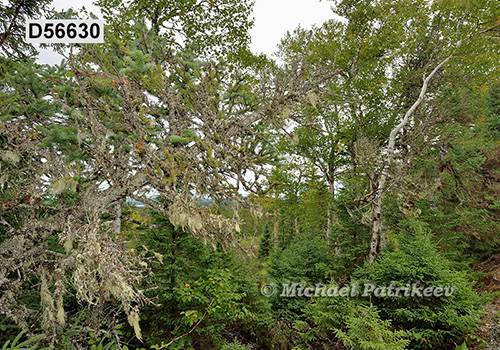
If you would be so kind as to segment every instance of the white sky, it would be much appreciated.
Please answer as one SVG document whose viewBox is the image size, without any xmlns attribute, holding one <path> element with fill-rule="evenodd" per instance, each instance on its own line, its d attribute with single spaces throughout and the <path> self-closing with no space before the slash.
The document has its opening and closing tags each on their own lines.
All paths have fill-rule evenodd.
<svg viewBox="0 0 500 350">
<path fill-rule="evenodd" d="M 299 24 L 303 27 L 308 28 L 315 24 L 320 25 L 327 20 L 335 17 L 331 9 L 331 3 L 327 1 L 313 0 L 256 0 L 254 10 L 255 24 L 250 33 L 252 38 L 251 49 L 255 52 L 260 53 L 262 52 L 271 55 L 276 51 L 277 45 L 284 36 L 287 31 L 293 31 Z M 97 14 L 99 13 L 98 8 L 92 5 L 93 0 L 81 0 L 77 1 L 65 0 L 54 0 L 52 5 L 57 10 L 68 9 L 69 7 L 80 8 L 83 6 L 88 10 Z M 40 63 L 55 63 L 60 61 L 60 56 L 51 51 L 44 50 L 40 53 L 39 60 Z"/>
<path fill-rule="evenodd" d="M 327 1 L 311 0 L 255 0 L 253 16 L 255 17 L 255 24 L 251 31 L 252 40 L 251 49 L 255 52 L 263 52 L 270 55 L 276 51 L 276 47 L 287 31 L 292 31 L 300 25 L 306 28 L 310 28 L 313 24 L 320 25 L 335 16 L 330 8 L 332 4 Z"/>
</svg>

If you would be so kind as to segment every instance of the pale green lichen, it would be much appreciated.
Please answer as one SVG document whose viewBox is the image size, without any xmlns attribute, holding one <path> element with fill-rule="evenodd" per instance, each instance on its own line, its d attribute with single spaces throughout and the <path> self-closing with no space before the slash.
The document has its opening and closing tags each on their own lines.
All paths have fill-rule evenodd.
<svg viewBox="0 0 500 350">
<path fill-rule="evenodd" d="M 63 297 L 61 293 L 58 297 L 56 304 L 57 311 L 56 316 L 57 321 L 62 325 L 66 324 L 65 323 L 65 312 L 63 306 Z"/>
<path fill-rule="evenodd" d="M 0 158 L 4 161 L 8 163 L 16 164 L 20 162 L 20 156 L 16 153 L 12 151 L 8 150 L 5 151 L 4 151 L 0 154 Z"/>
<path fill-rule="evenodd" d="M 128 321 L 130 325 L 134 328 L 134 331 L 136 336 L 139 340 L 143 340 L 142 339 L 141 331 L 139 323 L 140 318 L 137 312 L 133 311 L 128 315 Z"/>
<path fill-rule="evenodd" d="M 72 177 L 64 177 L 59 179 L 58 179 L 52 183 L 52 192 L 54 195 L 58 195 L 63 193 L 70 189 L 76 192 L 76 188 L 78 184 Z"/>
<path fill-rule="evenodd" d="M 73 247 L 73 235 L 70 233 L 68 233 L 68 235 L 65 240 L 64 245 L 64 249 L 65 247 L 66 254 L 69 254 L 71 251 Z"/>
</svg>

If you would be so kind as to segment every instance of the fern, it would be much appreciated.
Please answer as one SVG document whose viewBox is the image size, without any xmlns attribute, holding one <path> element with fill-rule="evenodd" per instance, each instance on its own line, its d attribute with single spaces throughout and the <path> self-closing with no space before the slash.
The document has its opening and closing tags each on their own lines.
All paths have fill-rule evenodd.
<svg viewBox="0 0 500 350">
<path fill-rule="evenodd" d="M 2 350 L 21 350 L 40 349 L 37 345 L 36 343 L 44 337 L 45 337 L 45 334 L 40 334 L 26 340 L 26 341 L 19 343 L 19 342 L 21 338 L 26 332 L 26 330 L 22 330 L 12 341 L 8 340 L 3 344 Z M 27 347 L 31 344 L 33 344 L 29 347 Z"/>
</svg>

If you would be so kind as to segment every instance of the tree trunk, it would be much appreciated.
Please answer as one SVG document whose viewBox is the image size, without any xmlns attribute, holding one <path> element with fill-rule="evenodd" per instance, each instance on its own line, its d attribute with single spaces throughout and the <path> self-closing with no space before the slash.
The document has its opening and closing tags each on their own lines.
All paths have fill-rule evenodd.
<svg viewBox="0 0 500 350">
<path fill-rule="evenodd" d="M 112 226 L 112 232 L 116 234 L 120 234 L 121 232 L 121 227 L 122 211 L 123 199 L 120 199 L 115 202 L 114 207 L 115 215 L 114 220 Z M 122 241 L 122 248 L 125 252 L 127 249 L 127 240 Z"/>
<path fill-rule="evenodd" d="M 326 231 L 327 244 L 330 244 L 332 229 L 333 225 L 338 225 L 338 219 L 333 209 L 331 204 L 335 197 L 335 180 L 336 168 L 334 164 L 334 159 L 335 155 L 333 147 L 330 153 L 330 162 L 328 166 L 328 171 L 326 175 L 327 180 L 328 184 L 329 195 L 327 209 L 327 233 Z M 338 237 L 335 237 L 335 254 L 340 254 L 341 253 L 339 245 Z"/>
<path fill-rule="evenodd" d="M 331 201 L 333 201 L 335 197 L 335 182 L 333 178 L 333 173 L 331 179 L 329 182 L 329 201 L 327 213 L 327 242 L 329 243 L 332 230 L 333 226 L 338 224 L 338 218 L 335 212 L 331 207 Z M 334 237 L 335 241 L 335 252 L 338 256 L 342 253 L 339 245 L 339 241 L 338 237 Z"/>
<path fill-rule="evenodd" d="M 275 216 L 274 229 L 274 248 L 276 249 L 278 246 L 278 212 L 276 209 L 274 215 Z"/>
<path fill-rule="evenodd" d="M 418 99 L 414 103 L 406 113 L 402 121 L 391 130 L 387 150 L 387 154 L 385 157 L 384 162 L 374 201 L 374 205 L 372 219 L 372 228 L 369 257 L 369 263 L 373 265 L 377 255 L 378 249 L 378 241 L 380 236 L 380 251 L 382 251 L 386 248 L 387 241 L 385 233 L 381 235 L 383 229 L 382 222 L 382 198 L 389 172 L 395 148 L 395 143 L 396 137 L 401 130 L 407 123 L 410 117 L 423 100 L 429 83 L 438 70 L 444 66 L 451 58 L 453 56 L 448 56 L 426 77 L 424 79 Z"/>
<path fill-rule="evenodd" d="M 380 237 L 380 247 L 379 251 L 382 252 L 384 251 L 387 245 L 387 232 L 383 222 L 381 220 Z"/>
<path fill-rule="evenodd" d="M 330 206 L 328 206 L 327 211 L 327 223 L 326 240 L 328 245 L 330 241 L 331 232 L 332 220 L 332 215 L 331 211 Z"/>
<path fill-rule="evenodd" d="M 114 220 L 112 226 L 112 232 L 118 234 L 121 232 L 121 227 L 122 207 L 122 200 L 119 200 L 114 203 L 115 215 Z"/>
</svg>

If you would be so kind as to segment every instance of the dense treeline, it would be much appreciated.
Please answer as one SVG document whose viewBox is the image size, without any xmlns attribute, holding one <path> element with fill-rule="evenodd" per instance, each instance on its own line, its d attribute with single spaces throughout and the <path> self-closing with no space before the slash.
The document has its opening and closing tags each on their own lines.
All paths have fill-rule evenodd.
<svg viewBox="0 0 500 350">
<path fill-rule="evenodd" d="M 201 1 L 97 0 L 106 23 L 106 43 L 97 45 L 51 45 L 66 58 L 60 65 L 37 65 L 35 48 L 21 40 L 25 18 L 77 18 L 76 12 L 55 13 L 48 2 L 11 0 L 0 7 L 0 253 L 0 345 L 5 349 L 453 349 L 495 349 L 499 346 L 497 256 L 500 252 L 500 9 L 498 1 L 333 1 L 332 20 L 312 29 L 299 28 L 283 37 L 276 60 L 249 52 L 252 2 L 231 0 Z"/>
</svg>

